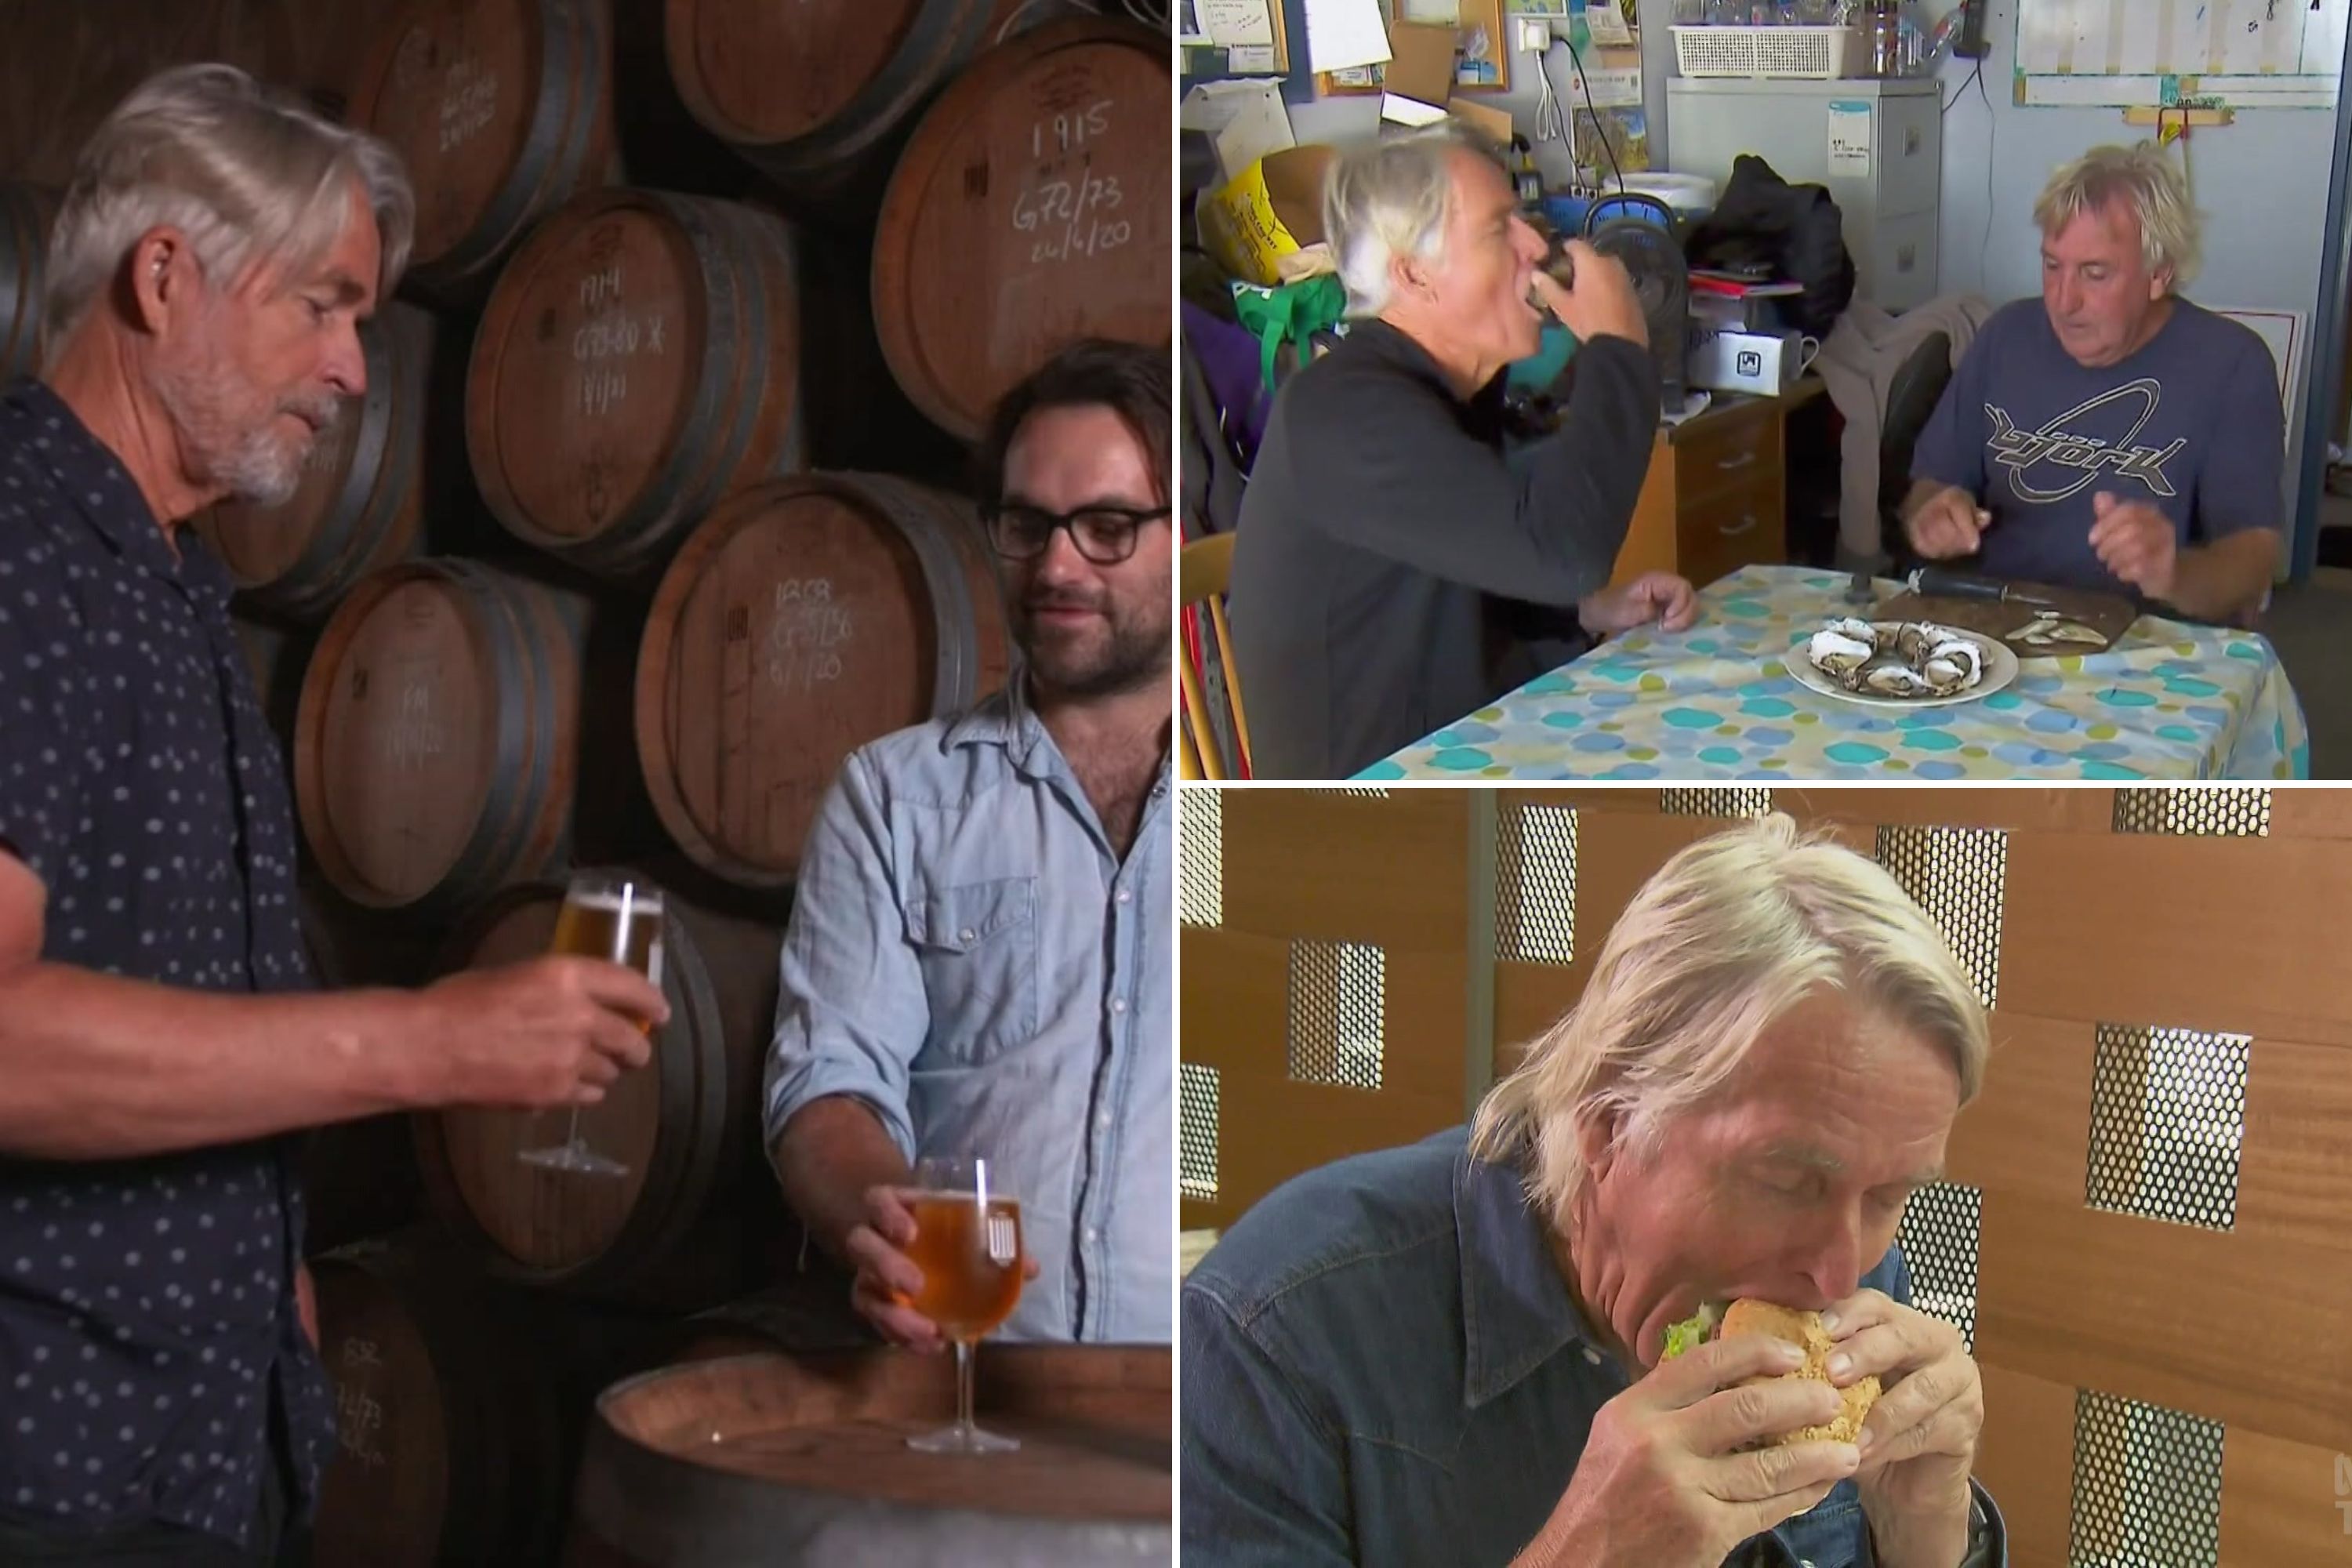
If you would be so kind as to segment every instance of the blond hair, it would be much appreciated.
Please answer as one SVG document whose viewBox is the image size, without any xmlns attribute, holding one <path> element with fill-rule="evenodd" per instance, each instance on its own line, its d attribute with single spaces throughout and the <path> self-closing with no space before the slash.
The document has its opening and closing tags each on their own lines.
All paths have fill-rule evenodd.
<svg viewBox="0 0 2352 1568">
<path fill-rule="evenodd" d="M 406 265 L 414 227 L 415 197 L 396 153 L 373 136 L 335 125 L 294 98 L 263 87 L 230 65 L 197 64 L 167 69 L 139 86 L 116 108 L 86 144 L 55 225 L 48 258 L 45 339 L 54 343 L 70 332 L 111 280 L 139 237 L 160 225 L 181 228 L 212 286 L 225 289 L 258 262 L 282 262 L 298 270 L 318 263 L 344 231 L 352 188 L 362 190 L 377 223 L 383 251 L 378 297 L 389 297 Z"/>
<path fill-rule="evenodd" d="M 1347 293 L 1347 315 L 1355 318 L 1376 316 L 1388 306 L 1391 288 L 1391 263 L 1402 255 L 1433 262 L 1441 258 L 1453 191 L 1453 154 L 1465 152 L 1503 168 L 1501 152 L 1488 136 L 1465 121 L 1451 119 L 1408 132 L 1383 136 L 1346 147 L 1334 157 L 1326 174 L 1323 200 L 1324 230 Z"/>
<path fill-rule="evenodd" d="M 2139 226 L 2144 262 L 2151 276 L 2169 272 L 2171 288 L 2178 289 L 2194 277 L 2200 259 L 2200 225 L 2183 173 L 2151 142 L 2095 147 L 2055 171 L 2035 204 L 2032 216 L 2044 236 L 2054 236 L 2077 217 L 2119 203 L 2134 215 Z"/>
<path fill-rule="evenodd" d="M 1940 931 L 1878 864 L 1824 837 L 1802 836 L 1788 816 L 1777 814 L 1682 849 L 1647 881 L 1610 931 L 1579 1003 L 1530 1045 L 1522 1065 L 1490 1091 L 1474 1120 L 1472 1152 L 1491 1163 L 1523 1163 L 1529 1190 L 1559 1225 L 1588 1176 L 1578 1131 L 1589 1120 L 1616 1113 L 1620 1145 L 1643 1157 L 1655 1152 L 1663 1129 L 1726 1084 L 1769 1024 L 1816 991 L 1833 988 L 1877 1006 L 1948 1054 L 1958 1075 L 1963 1105 L 1979 1091 L 1990 1042 L 1986 1011 Z"/>
</svg>

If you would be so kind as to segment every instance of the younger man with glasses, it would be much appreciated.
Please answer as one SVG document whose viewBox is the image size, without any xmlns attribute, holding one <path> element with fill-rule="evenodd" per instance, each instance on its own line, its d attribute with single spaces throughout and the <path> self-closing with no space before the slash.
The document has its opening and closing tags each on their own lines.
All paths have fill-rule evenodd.
<svg viewBox="0 0 2352 1568">
<path fill-rule="evenodd" d="M 1005 396 L 993 416 L 981 458 L 982 515 L 999 559 L 1022 661 L 1009 685 L 965 714 L 896 733 L 851 755 L 810 833 L 782 962 L 782 999 L 767 1070 L 764 1140 L 785 1192 L 814 1238 L 856 1271 L 852 1304 L 886 1338 L 920 1350 L 942 1347 L 938 1327 L 905 1304 L 921 1279 L 903 1252 L 914 1223 L 895 1194 L 921 1153 L 970 1154 L 991 1160 L 998 1190 L 1020 1201 L 1030 1277 L 1003 1338 L 1154 1342 L 1170 1339 L 1172 1282 L 1171 701 L 1170 365 L 1165 351 L 1090 342 L 1066 350 Z"/>
</svg>

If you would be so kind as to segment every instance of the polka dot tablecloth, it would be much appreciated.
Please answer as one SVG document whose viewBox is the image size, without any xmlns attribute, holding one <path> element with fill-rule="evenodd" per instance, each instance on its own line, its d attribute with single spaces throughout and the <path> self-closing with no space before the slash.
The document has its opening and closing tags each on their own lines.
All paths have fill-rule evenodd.
<svg viewBox="0 0 2352 1568">
<path fill-rule="evenodd" d="M 1969 779 L 2300 778 L 2309 776 L 2308 740 L 2299 706 L 2272 647 L 2257 635 L 2143 616 L 2116 647 L 2093 656 L 2026 660 L 2016 681 L 1983 700 L 1906 713 L 1841 701 L 1809 691 L 1786 672 L 1781 658 L 1831 616 L 1844 614 L 1845 576 L 1787 566 L 1748 567 L 1703 591 L 1698 623 L 1680 634 L 1645 628 L 1612 641 L 1361 773 L 1360 779 Z"/>
</svg>

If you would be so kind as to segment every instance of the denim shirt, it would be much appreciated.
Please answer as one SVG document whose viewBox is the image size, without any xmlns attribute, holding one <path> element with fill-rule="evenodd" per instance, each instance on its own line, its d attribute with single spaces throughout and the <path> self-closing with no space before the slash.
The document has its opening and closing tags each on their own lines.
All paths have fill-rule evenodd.
<svg viewBox="0 0 2352 1568">
<path fill-rule="evenodd" d="M 1224 1568 L 1506 1564 L 1535 1538 L 1569 1486 L 1597 1413 L 1629 1380 L 1573 1305 L 1515 1169 L 1470 1160 L 1460 1127 L 1411 1146 L 1351 1158 L 1300 1176 L 1258 1203 L 1193 1269 L 1181 1289 L 1181 1512 L 1183 1561 Z M 1853 1483 L 1842 1480 L 1818 1507 L 1738 1547 L 1726 1568 L 1873 1568 L 1867 1531 Z M 1893 1250 L 1861 1282 L 1907 1302 L 1909 1276 Z M 2006 1568 L 2006 1551 L 1997 1540 L 1988 1563 Z M 1999 1517 L 1979 1492 L 1996 1535 Z"/>
<path fill-rule="evenodd" d="M 1041 1265 L 1001 1332 L 1007 1339 L 1166 1343 L 1171 1339 L 1173 1271 L 1172 829 L 1166 767 L 1148 797 L 1123 864 L 1073 771 L 1017 689 L 1007 689 L 961 716 L 900 731 L 854 752 L 830 791 L 807 841 L 781 966 L 779 1016 L 765 1078 L 764 1142 L 772 1149 L 793 1114 L 822 1096 L 852 1095 L 870 1106 L 904 1154 L 975 1152 L 994 1162 L 1000 1189 L 1020 1200 L 1024 1247 Z"/>
</svg>

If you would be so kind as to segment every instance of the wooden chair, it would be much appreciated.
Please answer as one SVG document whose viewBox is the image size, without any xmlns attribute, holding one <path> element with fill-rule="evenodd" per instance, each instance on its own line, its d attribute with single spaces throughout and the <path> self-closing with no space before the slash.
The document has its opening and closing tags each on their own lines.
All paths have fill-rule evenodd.
<svg viewBox="0 0 2352 1568">
<path fill-rule="evenodd" d="M 1250 747 L 1243 698 L 1224 605 L 1236 535 L 1229 532 L 1183 545 L 1180 557 L 1180 605 L 1184 608 L 1205 603 L 1212 634 L 1203 651 L 1222 674 L 1238 757 L 1227 760 L 1220 744 L 1203 682 L 1181 638 L 1176 649 L 1183 701 L 1183 721 L 1179 730 L 1181 779 L 1221 781 L 1247 775 Z"/>
</svg>

